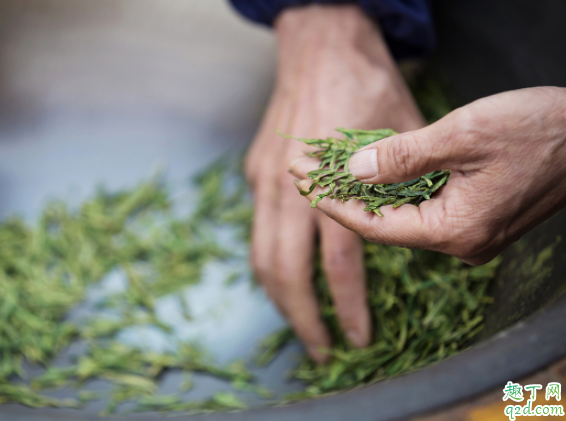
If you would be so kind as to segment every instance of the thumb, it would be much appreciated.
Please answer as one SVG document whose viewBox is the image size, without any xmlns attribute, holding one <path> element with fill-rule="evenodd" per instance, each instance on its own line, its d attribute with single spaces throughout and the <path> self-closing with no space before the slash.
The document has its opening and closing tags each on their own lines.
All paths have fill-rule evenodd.
<svg viewBox="0 0 566 421">
<path fill-rule="evenodd" d="M 404 182 L 434 171 L 444 169 L 450 169 L 451 161 L 459 154 L 455 143 L 450 141 L 452 130 L 447 130 L 451 124 L 444 119 L 421 129 L 400 134 L 390 137 L 366 146 L 352 155 L 348 165 L 350 172 L 361 181 L 368 184 L 386 184 Z"/>
</svg>

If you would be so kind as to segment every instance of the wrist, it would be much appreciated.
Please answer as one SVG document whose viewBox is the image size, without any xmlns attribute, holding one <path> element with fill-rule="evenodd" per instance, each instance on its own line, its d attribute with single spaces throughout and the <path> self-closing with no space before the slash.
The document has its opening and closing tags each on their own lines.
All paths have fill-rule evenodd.
<svg viewBox="0 0 566 421">
<path fill-rule="evenodd" d="M 293 68 L 309 69 L 308 62 L 316 66 L 316 61 L 327 59 L 335 60 L 347 58 L 352 59 L 357 57 L 379 70 L 385 70 L 389 71 L 396 68 L 385 41 L 377 24 L 356 5 L 315 5 L 289 8 L 280 14 L 274 25 L 279 47 L 279 71 L 283 72 Z M 305 66 L 300 65 L 301 61 L 306 62 Z"/>
<path fill-rule="evenodd" d="M 391 127 L 399 131 L 413 130 L 422 126 L 424 122 L 376 24 L 356 5 L 313 5 L 293 8 L 283 12 L 275 23 L 276 32 L 279 46 L 278 68 L 275 95 L 281 100 L 294 104 L 293 108 L 325 119 L 324 126 L 332 127 L 343 125 L 362 128 Z M 379 104 L 387 104 L 387 111 Z"/>
<path fill-rule="evenodd" d="M 284 44 L 287 40 L 291 42 L 296 39 L 307 40 L 312 39 L 321 40 L 335 36 L 337 40 L 352 39 L 368 31 L 368 29 L 375 30 L 377 27 L 369 17 L 355 4 L 331 5 L 312 4 L 307 6 L 291 7 L 281 12 L 274 24 L 274 28 L 279 41 Z"/>
</svg>

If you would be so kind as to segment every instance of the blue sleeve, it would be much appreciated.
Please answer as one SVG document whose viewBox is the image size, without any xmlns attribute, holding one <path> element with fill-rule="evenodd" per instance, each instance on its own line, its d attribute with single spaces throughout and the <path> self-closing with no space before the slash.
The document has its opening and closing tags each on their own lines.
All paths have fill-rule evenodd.
<svg viewBox="0 0 566 421">
<path fill-rule="evenodd" d="M 422 56 L 434 48 L 435 40 L 430 9 L 430 0 L 298 0 L 230 0 L 234 6 L 241 14 L 254 21 L 267 25 L 272 25 L 278 14 L 283 10 L 289 7 L 305 5 L 310 3 L 329 4 L 335 4 L 354 3 L 359 5 L 365 12 L 378 21 L 383 31 L 385 38 L 394 57 L 398 60 Z"/>
</svg>

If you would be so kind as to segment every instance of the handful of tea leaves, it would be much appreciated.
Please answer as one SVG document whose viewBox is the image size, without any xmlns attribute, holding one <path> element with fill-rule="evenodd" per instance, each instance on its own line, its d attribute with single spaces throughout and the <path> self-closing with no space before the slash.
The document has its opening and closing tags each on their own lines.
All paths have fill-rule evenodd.
<svg viewBox="0 0 566 421">
<path fill-rule="evenodd" d="M 302 196 L 310 195 L 317 185 L 328 190 L 320 194 L 310 203 L 313 208 L 325 197 L 346 201 L 354 199 L 363 200 L 366 204 L 365 211 L 371 211 L 383 217 L 380 210 L 381 206 L 391 205 L 395 208 L 408 203 L 418 205 L 425 200 L 429 200 L 436 191 L 448 181 L 450 171 L 436 171 L 406 182 L 391 184 L 365 184 L 356 179 L 348 170 L 349 159 L 357 150 L 372 143 L 397 134 L 396 132 L 390 129 L 382 129 L 370 131 L 347 129 L 336 129 L 341 133 L 345 135 L 345 139 L 332 138 L 322 139 L 296 139 L 306 144 L 320 147 L 307 155 L 321 160 L 319 169 L 310 172 L 306 175 L 314 181 L 308 191 L 300 190 Z"/>
</svg>

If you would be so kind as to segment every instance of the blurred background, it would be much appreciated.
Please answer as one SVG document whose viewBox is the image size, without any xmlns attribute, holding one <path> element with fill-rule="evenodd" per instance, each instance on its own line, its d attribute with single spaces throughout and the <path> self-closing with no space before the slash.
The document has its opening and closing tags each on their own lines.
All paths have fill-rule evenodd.
<svg viewBox="0 0 566 421">
<path fill-rule="evenodd" d="M 134 186 L 160 169 L 165 170 L 167 181 L 189 193 L 183 200 L 192 199 L 188 180 L 222 155 L 241 153 L 253 135 L 273 84 L 275 54 L 274 41 L 269 31 L 244 22 L 224 0 L 1 0 L 0 5 L 0 217 L 17 214 L 33 222 L 48 199 L 59 198 L 75 204 L 90 196 L 99 184 L 115 189 Z M 221 286 L 226 274 L 225 268 L 208 268 L 204 284 L 191 291 L 189 301 L 197 322 L 180 327 L 179 309 L 169 302 L 161 303 L 160 316 L 178 326 L 184 336 L 201 340 L 221 363 L 252 354 L 257 340 L 284 323 L 260 290 L 251 288 L 247 282 L 227 290 Z M 127 341 L 150 343 L 159 348 L 164 346 L 152 332 L 139 330 L 123 337 Z M 194 398 L 207 396 L 222 386 L 220 381 L 208 378 L 196 383 Z M 292 359 L 273 367 L 263 375 L 278 383 L 284 383 L 283 373 L 296 362 Z M 114 274 L 102 284 L 112 289 L 124 281 Z M 175 390 L 180 379 L 164 378 L 165 389 Z M 53 395 L 64 398 L 64 391 Z"/>
<path fill-rule="evenodd" d="M 228 149 L 244 147 L 254 133 L 272 84 L 274 61 L 274 41 L 269 31 L 250 25 L 233 12 L 225 0 L 96 0 L 1 0 L 0 5 L 0 214 L 4 215 L 14 210 L 32 213 L 40 207 L 45 195 L 64 193 L 72 185 L 85 187 L 100 181 L 116 187 L 148 175 L 157 165 L 168 167 L 172 178 L 181 178 L 202 167 Z"/>
</svg>

